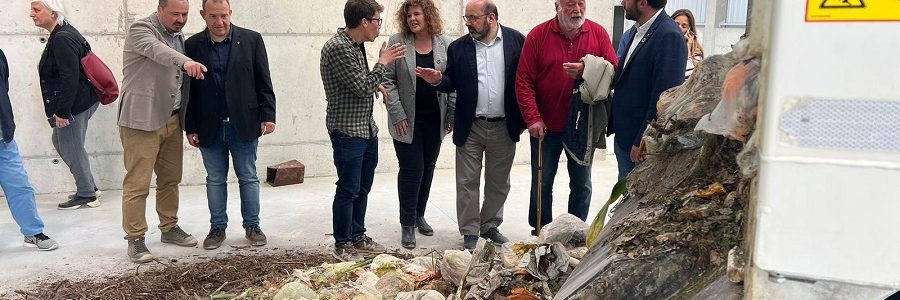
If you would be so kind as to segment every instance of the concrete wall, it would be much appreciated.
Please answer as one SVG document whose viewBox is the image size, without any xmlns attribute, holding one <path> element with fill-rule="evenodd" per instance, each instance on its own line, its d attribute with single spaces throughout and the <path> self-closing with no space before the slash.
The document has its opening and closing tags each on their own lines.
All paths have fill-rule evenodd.
<svg viewBox="0 0 900 300">
<path fill-rule="evenodd" d="M 727 53 L 731 51 L 731 46 L 738 42 L 745 31 L 745 26 L 728 26 L 726 27 L 717 27 L 713 29 L 716 30 L 715 41 L 714 46 L 709 46 L 705 44 L 702 44 L 707 57 L 712 55 L 723 54 Z M 698 33 L 698 37 L 702 43 L 706 41 L 704 38 L 704 32 L 709 29 L 699 25 L 697 29 Z"/>
<path fill-rule="evenodd" d="M 233 0 L 233 23 L 261 32 L 267 45 L 278 106 L 277 111 L 278 127 L 275 133 L 261 139 L 258 164 L 261 176 L 265 176 L 265 166 L 287 160 L 298 159 L 307 166 L 307 176 L 325 176 L 334 174 L 330 143 L 324 125 L 326 104 L 318 67 L 321 47 L 343 23 L 342 15 L 343 1 L 321 0 Z M 11 63 L 10 91 L 18 127 L 16 137 L 30 178 L 38 193 L 54 193 L 74 190 L 74 182 L 66 166 L 62 163 L 50 142 L 50 130 L 44 117 L 36 67 L 44 46 L 39 40 L 48 34 L 34 25 L 28 16 L 30 0 L 6 1 L 0 11 L 0 45 Z M 69 19 L 86 37 L 93 49 L 121 79 L 122 61 L 122 47 L 127 29 L 133 21 L 144 17 L 155 11 L 157 2 L 153 0 L 69 0 L 67 4 Z M 116 124 L 116 105 L 100 108 L 91 121 L 87 138 L 87 147 L 98 186 L 102 189 L 119 189 L 125 172 L 122 161 L 122 149 Z M 499 9 L 501 23 L 526 33 L 536 25 L 553 17 L 555 13 L 552 0 L 495 0 Z M 466 0 L 437 0 L 442 9 L 447 33 L 455 38 L 466 33 L 461 16 Z M 185 143 L 184 185 L 204 184 L 205 171 L 198 151 Z M 380 1 L 387 8 L 383 16 L 386 20 L 381 37 L 368 46 L 370 63 L 376 60 L 378 46 L 397 30 L 392 19 L 400 0 Z M 612 22 L 613 0 L 589 0 L 588 17 L 609 28 Z M 390 137 L 384 129 L 381 134 L 379 172 L 396 171 L 397 163 Z M 194 0 L 185 33 L 189 35 L 203 30 L 204 24 L 198 13 L 200 1 Z M 440 169 L 453 167 L 453 146 L 446 138 L 439 163 Z M 382 129 L 386 128 L 386 112 L 379 103 L 374 116 Z M 519 143 L 518 163 L 528 162 L 528 143 Z"/>
</svg>

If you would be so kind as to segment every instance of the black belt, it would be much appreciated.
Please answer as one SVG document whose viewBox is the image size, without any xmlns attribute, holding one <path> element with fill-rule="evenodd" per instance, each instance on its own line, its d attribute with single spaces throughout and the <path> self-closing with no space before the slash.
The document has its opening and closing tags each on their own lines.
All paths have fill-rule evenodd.
<svg viewBox="0 0 900 300">
<path fill-rule="evenodd" d="M 497 122 L 505 120 L 505 117 L 492 117 L 478 116 L 475 118 L 489 122 Z"/>
<path fill-rule="evenodd" d="M 180 110 L 181 109 L 177 109 L 173 110 L 170 116 L 174 116 L 178 114 L 179 114 Z"/>
</svg>

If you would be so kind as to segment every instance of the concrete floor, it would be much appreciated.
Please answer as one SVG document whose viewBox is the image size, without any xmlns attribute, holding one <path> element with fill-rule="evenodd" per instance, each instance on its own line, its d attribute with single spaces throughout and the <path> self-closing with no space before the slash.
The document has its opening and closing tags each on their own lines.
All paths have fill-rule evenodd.
<svg viewBox="0 0 900 300">
<path fill-rule="evenodd" d="M 45 233 L 60 242 L 60 248 L 54 251 L 42 252 L 23 247 L 20 231 L 7 212 L 0 213 L 0 290 L 0 299 L 16 288 L 21 288 L 38 279 L 100 277 L 134 269 L 136 265 L 126 258 L 126 244 L 121 226 L 121 190 L 104 191 L 101 208 L 60 211 L 54 207 L 67 196 L 62 194 L 38 196 L 38 207 L 46 226 Z M 259 249 L 299 249 L 315 251 L 331 251 L 331 205 L 336 177 L 308 178 L 304 184 L 274 188 L 266 184 L 261 185 L 261 227 L 270 239 L 268 245 Z M 417 236 L 418 246 L 416 253 L 462 247 L 462 239 L 458 232 L 456 220 L 454 170 L 437 170 L 426 215 L 435 232 L 433 237 Z M 237 185 L 233 184 L 229 186 L 229 212 L 230 220 L 225 245 L 217 250 L 207 251 L 199 247 L 185 248 L 159 242 L 158 220 L 153 209 L 153 197 L 149 198 L 147 244 L 152 253 L 159 258 L 189 261 L 199 256 L 216 256 L 247 251 L 240 216 Z M 368 234 L 376 240 L 391 248 L 399 248 L 400 228 L 398 218 L 399 205 L 396 194 L 396 173 L 377 174 L 369 202 L 367 217 Z M 530 240 L 527 214 L 531 175 L 528 165 L 516 165 L 512 171 L 512 188 L 505 207 L 505 220 L 499 230 L 512 240 Z M 209 230 L 208 214 L 204 186 L 181 187 L 180 226 L 201 241 Z M 614 156 L 599 157 L 593 168 L 593 184 L 594 192 L 589 221 L 595 217 L 615 182 L 616 170 Z M 553 216 L 565 213 L 568 194 L 568 175 L 562 163 L 554 187 Z M 8 210 L 3 200 L 0 210 Z"/>
</svg>

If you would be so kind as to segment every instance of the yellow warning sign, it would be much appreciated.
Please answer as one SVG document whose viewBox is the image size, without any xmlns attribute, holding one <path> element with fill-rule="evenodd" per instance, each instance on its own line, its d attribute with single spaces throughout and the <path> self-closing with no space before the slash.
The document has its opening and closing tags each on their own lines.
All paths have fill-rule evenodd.
<svg viewBox="0 0 900 300">
<path fill-rule="evenodd" d="M 856 21 L 863 22 L 894 21 L 900 21 L 900 0 L 807 0 L 806 22 L 852 22 Z"/>
</svg>

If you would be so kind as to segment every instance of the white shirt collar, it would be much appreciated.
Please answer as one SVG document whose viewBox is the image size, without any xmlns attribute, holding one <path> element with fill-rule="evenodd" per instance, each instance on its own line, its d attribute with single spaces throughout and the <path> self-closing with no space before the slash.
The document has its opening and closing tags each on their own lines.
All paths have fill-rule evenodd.
<svg viewBox="0 0 900 300">
<path fill-rule="evenodd" d="M 661 13 L 662 13 L 663 9 L 661 9 L 656 12 L 657 13 L 646 22 L 638 27 L 638 30 L 644 32 L 648 31 L 649 29 Z"/>
<path fill-rule="evenodd" d="M 500 25 L 498 23 L 497 34 L 497 35 L 492 43 L 489 45 L 485 43 L 480 40 L 476 39 L 473 37 L 472 37 L 475 42 L 480 43 L 485 46 L 491 46 L 495 44 L 499 41 L 502 41 L 502 29 Z"/>
</svg>

